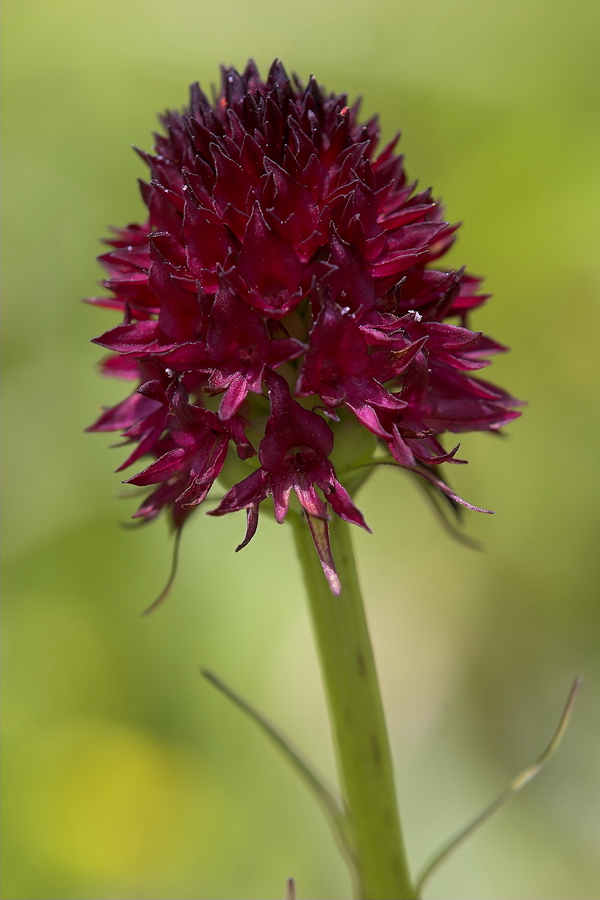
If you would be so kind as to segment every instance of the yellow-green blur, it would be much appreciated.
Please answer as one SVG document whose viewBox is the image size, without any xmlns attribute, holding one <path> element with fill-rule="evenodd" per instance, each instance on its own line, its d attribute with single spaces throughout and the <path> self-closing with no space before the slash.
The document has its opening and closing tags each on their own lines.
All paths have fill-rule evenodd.
<svg viewBox="0 0 600 900">
<path fill-rule="evenodd" d="M 333 781 L 336 769 L 291 529 L 265 516 L 250 547 L 234 555 L 245 529 L 243 514 L 216 519 L 197 514 L 183 535 L 179 577 L 169 600 L 147 620 L 139 617 L 166 581 L 171 547 L 163 521 L 134 532 L 119 527 L 136 507 L 112 471 L 124 457 L 107 436 L 82 434 L 100 407 L 123 397 L 128 386 L 99 378 L 93 367 L 101 352 L 88 340 L 118 322 L 113 314 L 81 305 L 80 298 L 97 292 L 99 236 L 142 215 L 135 179 L 146 171 L 129 146 L 151 147 L 156 111 L 185 104 L 190 81 L 211 85 L 220 62 L 241 67 L 252 54 L 264 73 L 275 55 L 305 78 L 311 73 L 332 90 L 364 95 L 364 113 L 380 112 L 385 138 L 401 127 L 408 173 L 445 200 L 449 221 L 465 221 L 450 261 L 485 276 L 494 299 L 471 323 L 513 348 L 492 366 L 490 377 L 530 403 L 505 440 L 479 434 L 465 436 L 461 450 L 470 466 L 447 468 L 453 487 L 470 502 L 497 510 L 495 517 L 466 513 L 467 532 L 485 542 L 484 553 L 457 545 L 443 532 L 414 481 L 400 470 L 382 468 L 366 484 L 359 501 L 374 535 L 354 535 L 388 718 L 408 851 L 413 869 L 538 756 L 554 730 L 574 675 L 585 679 L 569 733 L 545 772 L 476 836 L 433 878 L 425 897 L 464 900 L 593 900 L 600 889 L 597 856 L 597 742 L 600 687 L 597 557 L 598 520 L 597 256 L 598 228 L 597 4 L 589 0 L 395 0 L 253 0 L 101 0 L 4 0 L 4 370 L 4 856 L 2 897 L 6 900 L 182 900 L 283 897 L 287 877 L 295 877 L 299 898 L 348 898 L 349 880 L 320 809 L 261 734 L 197 673 L 207 666 L 281 726 Z"/>
</svg>

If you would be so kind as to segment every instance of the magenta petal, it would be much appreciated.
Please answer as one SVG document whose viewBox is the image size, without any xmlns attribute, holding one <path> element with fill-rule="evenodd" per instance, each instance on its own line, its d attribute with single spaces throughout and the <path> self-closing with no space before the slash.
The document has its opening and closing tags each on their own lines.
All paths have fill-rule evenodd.
<svg viewBox="0 0 600 900">
<path fill-rule="evenodd" d="M 138 353 L 142 355 L 157 349 L 160 345 L 161 335 L 157 323 L 153 321 L 143 321 L 132 324 L 120 325 L 97 338 L 93 342 L 115 352 L 124 353 Z M 166 341 L 163 350 L 168 346 Z"/>
<path fill-rule="evenodd" d="M 344 387 L 349 405 L 363 406 L 367 405 L 382 409 L 398 411 L 403 409 L 408 404 L 402 399 L 394 395 L 370 376 L 364 375 L 344 380 Z"/>
<path fill-rule="evenodd" d="M 186 455 L 186 451 L 182 448 L 176 448 L 166 453 L 135 476 L 124 482 L 142 486 L 168 480 L 173 475 L 178 472 Z"/>
<path fill-rule="evenodd" d="M 247 367 L 256 362 L 265 363 L 269 350 L 268 332 L 265 323 L 259 314 L 236 296 L 228 287 L 222 286 L 217 292 L 210 316 L 210 323 L 207 335 L 207 349 L 216 363 L 235 362 L 237 368 Z"/>
<path fill-rule="evenodd" d="M 236 374 L 232 379 L 221 401 L 219 409 L 219 418 L 224 421 L 231 419 L 237 412 L 244 401 L 248 393 L 249 387 L 247 379 L 241 374 Z"/>
<path fill-rule="evenodd" d="M 247 171 L 223 152 L 217 144 L 213 143 L 210 149 L 214 160 L 217 173 L 217 178 L 214 188 L 214 196 L 219 206 L 222 210 L 229 204 L 240 210 L 246 211 L 249 192 L 253 186 L 253 179 Z"/>
<path fill-rule="evenodd" d="M 205 481 L 201 479 L 195 479 L 177 498 L 177 502 L 185 509 L 191 509 L 201 504 L 208 494 L 214 481 Z"/>
<path fill-rule="evenodd" d="M 420 459 L 428 465 L 439 465 L 445 462 L 452 462 L 456 464 L 466 464 L 467 460 L 455 459 L 456 454 L 460 447 L 458 443 L 451 451 L 428 457 L 424 456 L 420 456 Z"/>
<path fill-rule="evenodd" d="M 358 508 L 353 504 L 350 496 L 346 490 L 334 476 L 332 468 L 329 477 L 324 478 L 320 478 L 317 482 L 324 492 L 326 499 L 330 504 L 335 513 L 343 520 L 361 527 L 371 534 L 371 530 L 367 525 L 362 514 Z"/>
<path fill-rule="evenodd" d="M 207 350 L 205 341 L 192 341 L 177 344 L 174 348 L 165 352 L 161 352 L 161 362 L 165 365 L 179 372 L 183 372 L 194 369 L 202 372 L 209 371 L 212 367 L 214 363 Z"/>
<path fill-rule="evenodd" d="M 304 473 L 297 477 L 294 485 L 294 489 L 300 503 L 307 514 L 311 516 L 324 519 L 328 519 L 327 508 L 326 504 L 317 493 L 311 479 Z"/>
<path fill-rule="evenodd" d="M 148 522 L 155 518 L 165 505 L 175 504 L 176 498 L 180 491 L 181 485 L 172 485 L 167 482 L 162 484 L 146 498 L 144 500 L 132 518 L 138 518 Z"/>
<path fill-rule="evenodd" d="M 354 413 L 360 422 L 370 431 L 379 437 L 385 439 L 389 436 L 386 428 L 382 425 L 375 409 L 371 406 L 358 400 L 349 401 L 348 399 L 347 404 Z"/>
<path fill-rule="evenodd" d="M 392 275 L 397 277 L 411 267 L 424 258 L 427 252 L 426 249 L 391 253 L 379 259 L 373 263 L 369 270 L 371 274 L 374 278 L 381 278 Z"/>
<path fill-rule="evenodd" d="M 410 448 L 403 439 L 396 425 L 392 426 L 392 437 L 388 442 L 388 447 L 394 458 L 400 465 L 412 468 L 417 464 L 414 454 Z"/>
<path fill-rule="evenodd" d="M 402 251 L 419 249 L 429 245 L 433 239 L 443 231 L 446 227 L 446 223 L 432 222 L 422 222 L 422 223 L 406 225 L 388 234 L 387 243 L 387 248 L 388 252 L 395 251 Z"/>
<path fill-rule="evenodd" d="M 260 294 L 267 297 L 287 292 L 292 293 L 296 291 L 300 282 L 300 263 L 291 246 L 268 227 L 258 202 L 256 202 L 248 222 L 242 250 L 239 257 L 239 267 L 249 284 Z"/>
<path fill-rule="evenodd" d="M 236 449 L 239 457 L 244 460 L 256 455 L 256 451 L 252 444 L 246 435 L 244 429 L 245 420 L 240 416 L 235 416 L 227 422 L 227 428 L 236 446 Z"/>
<path fill-rule="evenodd" d="M 149 274 L 148 283 L 150 288 L 161 301 L 161 310 L 159 316 L 159 323 L 160 329 L 165 336 L 175 341 L 189 341 L 200 335 L 202 323 L 202 311 L 199 303 L 196 283 L 190 279 L 186 281 L 187 289 L 174 277 L 175 271 L 160 254 L 158 250 L 153 248 L 153 263 Z"/>
<path fill-rule="evenodd" d="M 140 441 L 134 450 L 130 455 L 122 464 L 117 467 L 116 472 L 122 471 L 128 468 L 140 458 L 147 454 L 152 453 L 156 446 L 164 429 L 164 422 L 141 437 Z"/>
<path fill-rule="evenodd" d="M 218 516 L 259 504 L 269 494 L 269 474 L 262 468 L 257 470 L 241 482 L 235 485 L 229 490 L 216 509 L 209 512 L 209 515 Z"/>
<path fill-rule="evenodd" d="M 283 378 L 271 370 L 266 370 L 265 379 L 268 387 L 271 406 L 271 415 L 267 423 L 265 434 L 259 449 L 259 457 L 265 469 L 275 472 L 281 469 L 286 455 L 295 447 L 309 447 L 320 457 L 327 457 L 333 448 L 334 440 L 331 430 L 323 418 L 315 413 L 305 409 L 291 398 L 288 385 Z"/>
<path fill-rule="evenodd" d="M 287 470 L 282 471 L 271 475 L 271 490 L 274 508 L 275 518 L 278 523 L 282 524 L 288 511 L 291 491 L 295 485 L 292 471 Z"/>
<path fill-rule="evenodd" d="M 87 431 L 99 432 L 122 431 L 159 408 L 160 404 L 140 394 L 135 392 L 120 403 L 104 411 L 94 424 L 88 427 Z"/>
<path fill-rule="evenodd" d="M 109 377 L 116 377 L 127 380 L 136 380 L 140 377 L 140 373 L 138 361 L 130 357 L 118 356 L 111 356 L 103 360 L 100 365 L 102 374 Z"/>
<path fill-rule="evenodd" d="M 451 489 L 450 487 L 428 470 L 421 466 L 413 470 L 418 474 L 424 478 L 457 503 L 471 510 L 487 514 L 494 514 L 493 510 L 478 507 L 471 504 L 464 500 Z"/>
<path fill-rule="evenodd" d="M 366 342 L 358 326 L 350 315 L 344 313 L 338 303 L 325 302 L 310 333 L 308 350 L 304 368 L 305 375 L 317 390 L 322 379 L 327 380 L 333 377 L 361 375 L 369 365 L 369 356 Z"/>
<path fill-rule="evenodd" d="M 365 264 L 358 250 L 345 241 L 332 229 L 330 241 L 330 254 L 328 262 L 337 267 L 335 271 L 330 275 L 327 282 L 331 289 L 331 297 L 343 307 L 348 306 L 354 311 L 360 309 L 370 309 L 373 305 L 375 298 L 375 291 L 372 277 Z"/>
<path fill-rule="evenodd" d="M 186 202 L 184 221 L 184 235 L 189 269 L 196 278 L 202 279 L 204 270 L 215 271 L 219 264 L 223 265 L 232 246 L 232 242 L 227 230 L 217 216 L 209 211 L 198 206 L 193 201 Z"/>
<path fill-rule="evenodd" d="M 306 350 L 306 345 L 293 337 L 288 339 L 274 339 L 270 340 L 269 345 L 267 364 L 274 369 L 285 362 L 298 358 Z"/>
</svg>

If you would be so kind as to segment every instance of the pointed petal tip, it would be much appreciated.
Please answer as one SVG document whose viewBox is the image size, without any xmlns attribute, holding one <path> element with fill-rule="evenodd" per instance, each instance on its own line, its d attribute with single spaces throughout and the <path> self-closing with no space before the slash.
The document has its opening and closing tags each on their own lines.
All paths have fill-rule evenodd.
<svg viewBox="0 0 600 900">
<path fill-rule="evenodd" d="M 336 572 L 323 564 L 324 573 L 329 585 L 331 590 L 334 595 L 339 596 L 341 593 L 342 588 L 340 580 Z"/>
<path fill-rule="evenodd" d="M 235 552 L 239 552 L 247 546 L 255 535 L 258 526 L 259 516 L 259 509 L 258 505 L 253 505 L 247 509 L 247 527 L 245 536 L 242 542 L 236 547 Z"/>
<path fill-rule="evenodd" d="M 342 586 L 335 568 L 335 565 L 331 550 L 328 523 L 305 512 L 304 514 L 326 579 L 332 592 L 338 596 L 341 592 Z"/>
</svg>

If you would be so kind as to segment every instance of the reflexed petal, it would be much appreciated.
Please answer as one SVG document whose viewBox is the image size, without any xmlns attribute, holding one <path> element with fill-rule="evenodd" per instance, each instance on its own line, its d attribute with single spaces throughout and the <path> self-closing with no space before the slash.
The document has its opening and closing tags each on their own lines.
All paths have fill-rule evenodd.
<svg viewBox="0 0 600 900">
<path fill-rule="evenodd" d="M 232 487 L 221 501 L 215 510 L 209 511 L 209 515 L 219 516 L 231 512 L 257 505 L 269 495 L 269 474 L 262 468 L 257 470 L 241 482 Z"/>
<path fill-rule="evenodd" d="M 166 453 L 139 473 L 126 481 L 128 483 L 142 486 L 165 481 L 178 472 L 186 455 L 186 451 L 182 448 L 176 448 Z"/>
</svg>

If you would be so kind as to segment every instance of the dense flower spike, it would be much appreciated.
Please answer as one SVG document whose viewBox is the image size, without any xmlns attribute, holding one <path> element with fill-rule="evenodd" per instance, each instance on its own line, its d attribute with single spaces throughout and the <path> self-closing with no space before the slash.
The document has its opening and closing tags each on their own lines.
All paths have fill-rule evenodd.
<svg viewBox="0 0 600 900">
<path fill-rule="evenodd" d="M 328 95 L 312 77 L 306 88 L 276 60 L 264 82 L 251 61 L 243 73 L 223 68 L 221 91 L 211 104 L 198 85 L 192 85 L 189 108 L 162 116 L 166 135 L 156 135 L 155 155 L 137 151 L 150 170 L 150 181 L 140 183 L 149 221 L 116 230 L 101 261 L 110 276 L 102 283 L 112 294 L 89 302 L 123 312 L 123 322 L 95 340 L 113 353 L 102 365 L 105 374 L 135 381 L 139 385 L 130 397 L 102 414 L 90 431 L 121 431 L 126 442 L 135 445 L 121 469 L 148 455 L 155 459 L 128 483 L 154 487 L 135 515 L 146 522 L 168 507 L 177 529 L 205 498 L 233 455 L 246 470 L 212 512 L 215 516 L 246 508 L 248 521 L 244 547 L 256 531 L 260 504 L 271 495 L 277 522 L 283 522 L 291 503 L 305 515 L 332 591 L 340 592 L 326 525 L 331 514 L 367 528 L 341 481 L 366 460 L 346 452 L 344 472 L 333 470 L 337 434 L 349 424 L 371 433 L 376 450 L 369 460 L 395 461 L 461 504 L 435 468 L 445 462 L 461 462 L 438 441 L 441 433 L 499 429 L 517 416 L 515 398 L 470 373 L 486 365 L 488 355 L 507 349 L 467 327 L 468 315 L 488 298 L 478 293 L 480 280 L 464 272 L 440 270 L 432 265 L 453 244 L 456 228 L 444 221 L 442 208 L 428 190 L 416 193 L 395 150 L 397 138 L 378 153 L 379 127 L 376 117 L 361 125 L 358 102 L 350 106 L 345 95 Z"/>
</svg>

